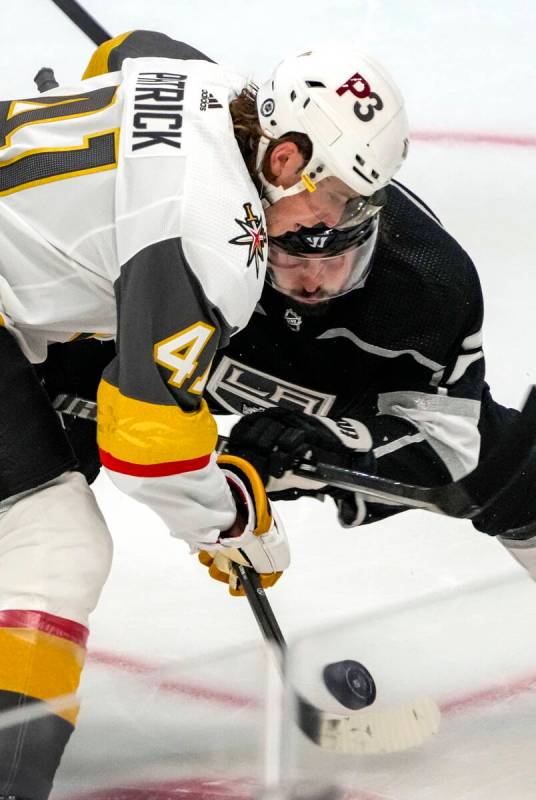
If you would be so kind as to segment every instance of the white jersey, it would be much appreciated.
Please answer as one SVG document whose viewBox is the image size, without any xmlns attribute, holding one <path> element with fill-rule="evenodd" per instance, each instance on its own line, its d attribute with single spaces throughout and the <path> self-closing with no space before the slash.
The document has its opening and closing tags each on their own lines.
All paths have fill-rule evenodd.
<svg viewBox="0 0 536 800">
<path fill-rule="evenodd" d="M 259 297 L 264 279 L 266 239 L 262 207 L 237 146 L 227 105 L 237 81 L 218 65 L 205 61 L 162 58 L 128 58 L 120 70 L 45 93 L 34 99 L 0 102 L 0 322 L 10 330 L 31 362 L 44 360 L 49 342 L 65 342 L 84 332 L 117 338 L 118 356 L 107 369 L 99 390 L 99 444 L 103 461 L 116 484 L 153 507 L 174 532 L 199 546 L 210 546 L 235 519 L 234 503 L 213 458 L 217 430 L 202 395 L 215 350 L 247 322 Z"/>
</svg>

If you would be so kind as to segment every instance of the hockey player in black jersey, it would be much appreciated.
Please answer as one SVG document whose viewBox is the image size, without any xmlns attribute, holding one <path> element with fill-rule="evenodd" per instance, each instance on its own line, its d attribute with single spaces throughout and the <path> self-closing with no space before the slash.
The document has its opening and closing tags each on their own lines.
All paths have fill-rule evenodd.
<svg viewBox="0 0 536 800">
<path fill-rule="evenodd" d="M 368 469 L 384 477 L 424 486 L 439 485 L 464 476 L 489 452 L 518 412 L 495 403 L 486 384 L 482 334 L 483 303 L 478 276 L 471 259 L 446 231 L 431 210 L 400 183 L 393 181 L 378 201 L 381 206 L 360 225 L 327 228 L 321 224 L 270 240 L 267 282 L 250 324 L 218 356 L 208 390 L 214 409 L 244 415 L 232 430 L 228 449 L 249 458 L 263 476 L 272 499 L 291 499 L 306 494 L 334 496 L 342 526 L 365 524 L 402 510 L 362 496 L 305 482 L 289 471 L 308 451 L 317 460 L 357 469 L 353 453 L 345 449 L 340 435 L 353 425 L 365 443 L 368 430 L 372 439 Z M 474 522 L 476 528 L 510 541 L 530 539 L 535 534 L 534 476 L 523 476 L 523 486 L 513 487 Z M 326 428 L 326 418 L 342 421 L 338 428 Z"/>
</svg>

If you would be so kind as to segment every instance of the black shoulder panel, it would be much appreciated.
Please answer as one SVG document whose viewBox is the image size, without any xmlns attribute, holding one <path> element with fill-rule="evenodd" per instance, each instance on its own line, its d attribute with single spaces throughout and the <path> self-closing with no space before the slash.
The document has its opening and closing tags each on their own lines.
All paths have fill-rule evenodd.
<svg viewBox="0 0 536 800">
<path fill-rule="evenodd" d="M 186 43 L 177 41 L 162 33 L 143 30 L 135 30 L 125 40 L 111 50 L 108 59 L 108 70 L 112 72 L 120 69 L 125 58 L 152 57 L 172 58 L 186 60 L 201 60 L 214 62 L 201 52 Z"/>
</svg>

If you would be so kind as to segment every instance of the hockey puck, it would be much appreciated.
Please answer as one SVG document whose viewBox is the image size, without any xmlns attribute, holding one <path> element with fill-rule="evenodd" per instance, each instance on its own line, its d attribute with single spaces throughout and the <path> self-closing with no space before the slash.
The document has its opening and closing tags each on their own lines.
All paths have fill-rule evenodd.
<svg viewBox="0 0 536 800">
<path fill-rule="evenodd" d="M 335 699 L 347 708 L 354 710 L 359 710 L 371 705 L 376 697 L 376 687 L 373 677 L 361 663 L 353 660 L 345 660 L 325 665 L 323 672 L 323 678 L 325 686 Z"/>
</svg>

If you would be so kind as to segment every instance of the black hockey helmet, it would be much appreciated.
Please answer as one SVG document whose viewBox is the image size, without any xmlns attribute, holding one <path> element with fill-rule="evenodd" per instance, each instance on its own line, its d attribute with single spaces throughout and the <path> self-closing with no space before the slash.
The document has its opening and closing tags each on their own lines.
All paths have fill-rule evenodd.
<svg viewBox="0 0 536 800">
<path fill-rule="evenodd" d="M 347 229 L 328 228 L 321 223 L 311 228 L 302 227 L 297 231 L 288 233 L 279 237 L 270 237 L 270 245 L 275 245 L 290 254 L 302 256 L 310 254 L 332 256 L 342 253 L 365 242 L 372 234 L 375 227 L 375 218 L 370 218 L 361 224 Z"/>
</svg>

